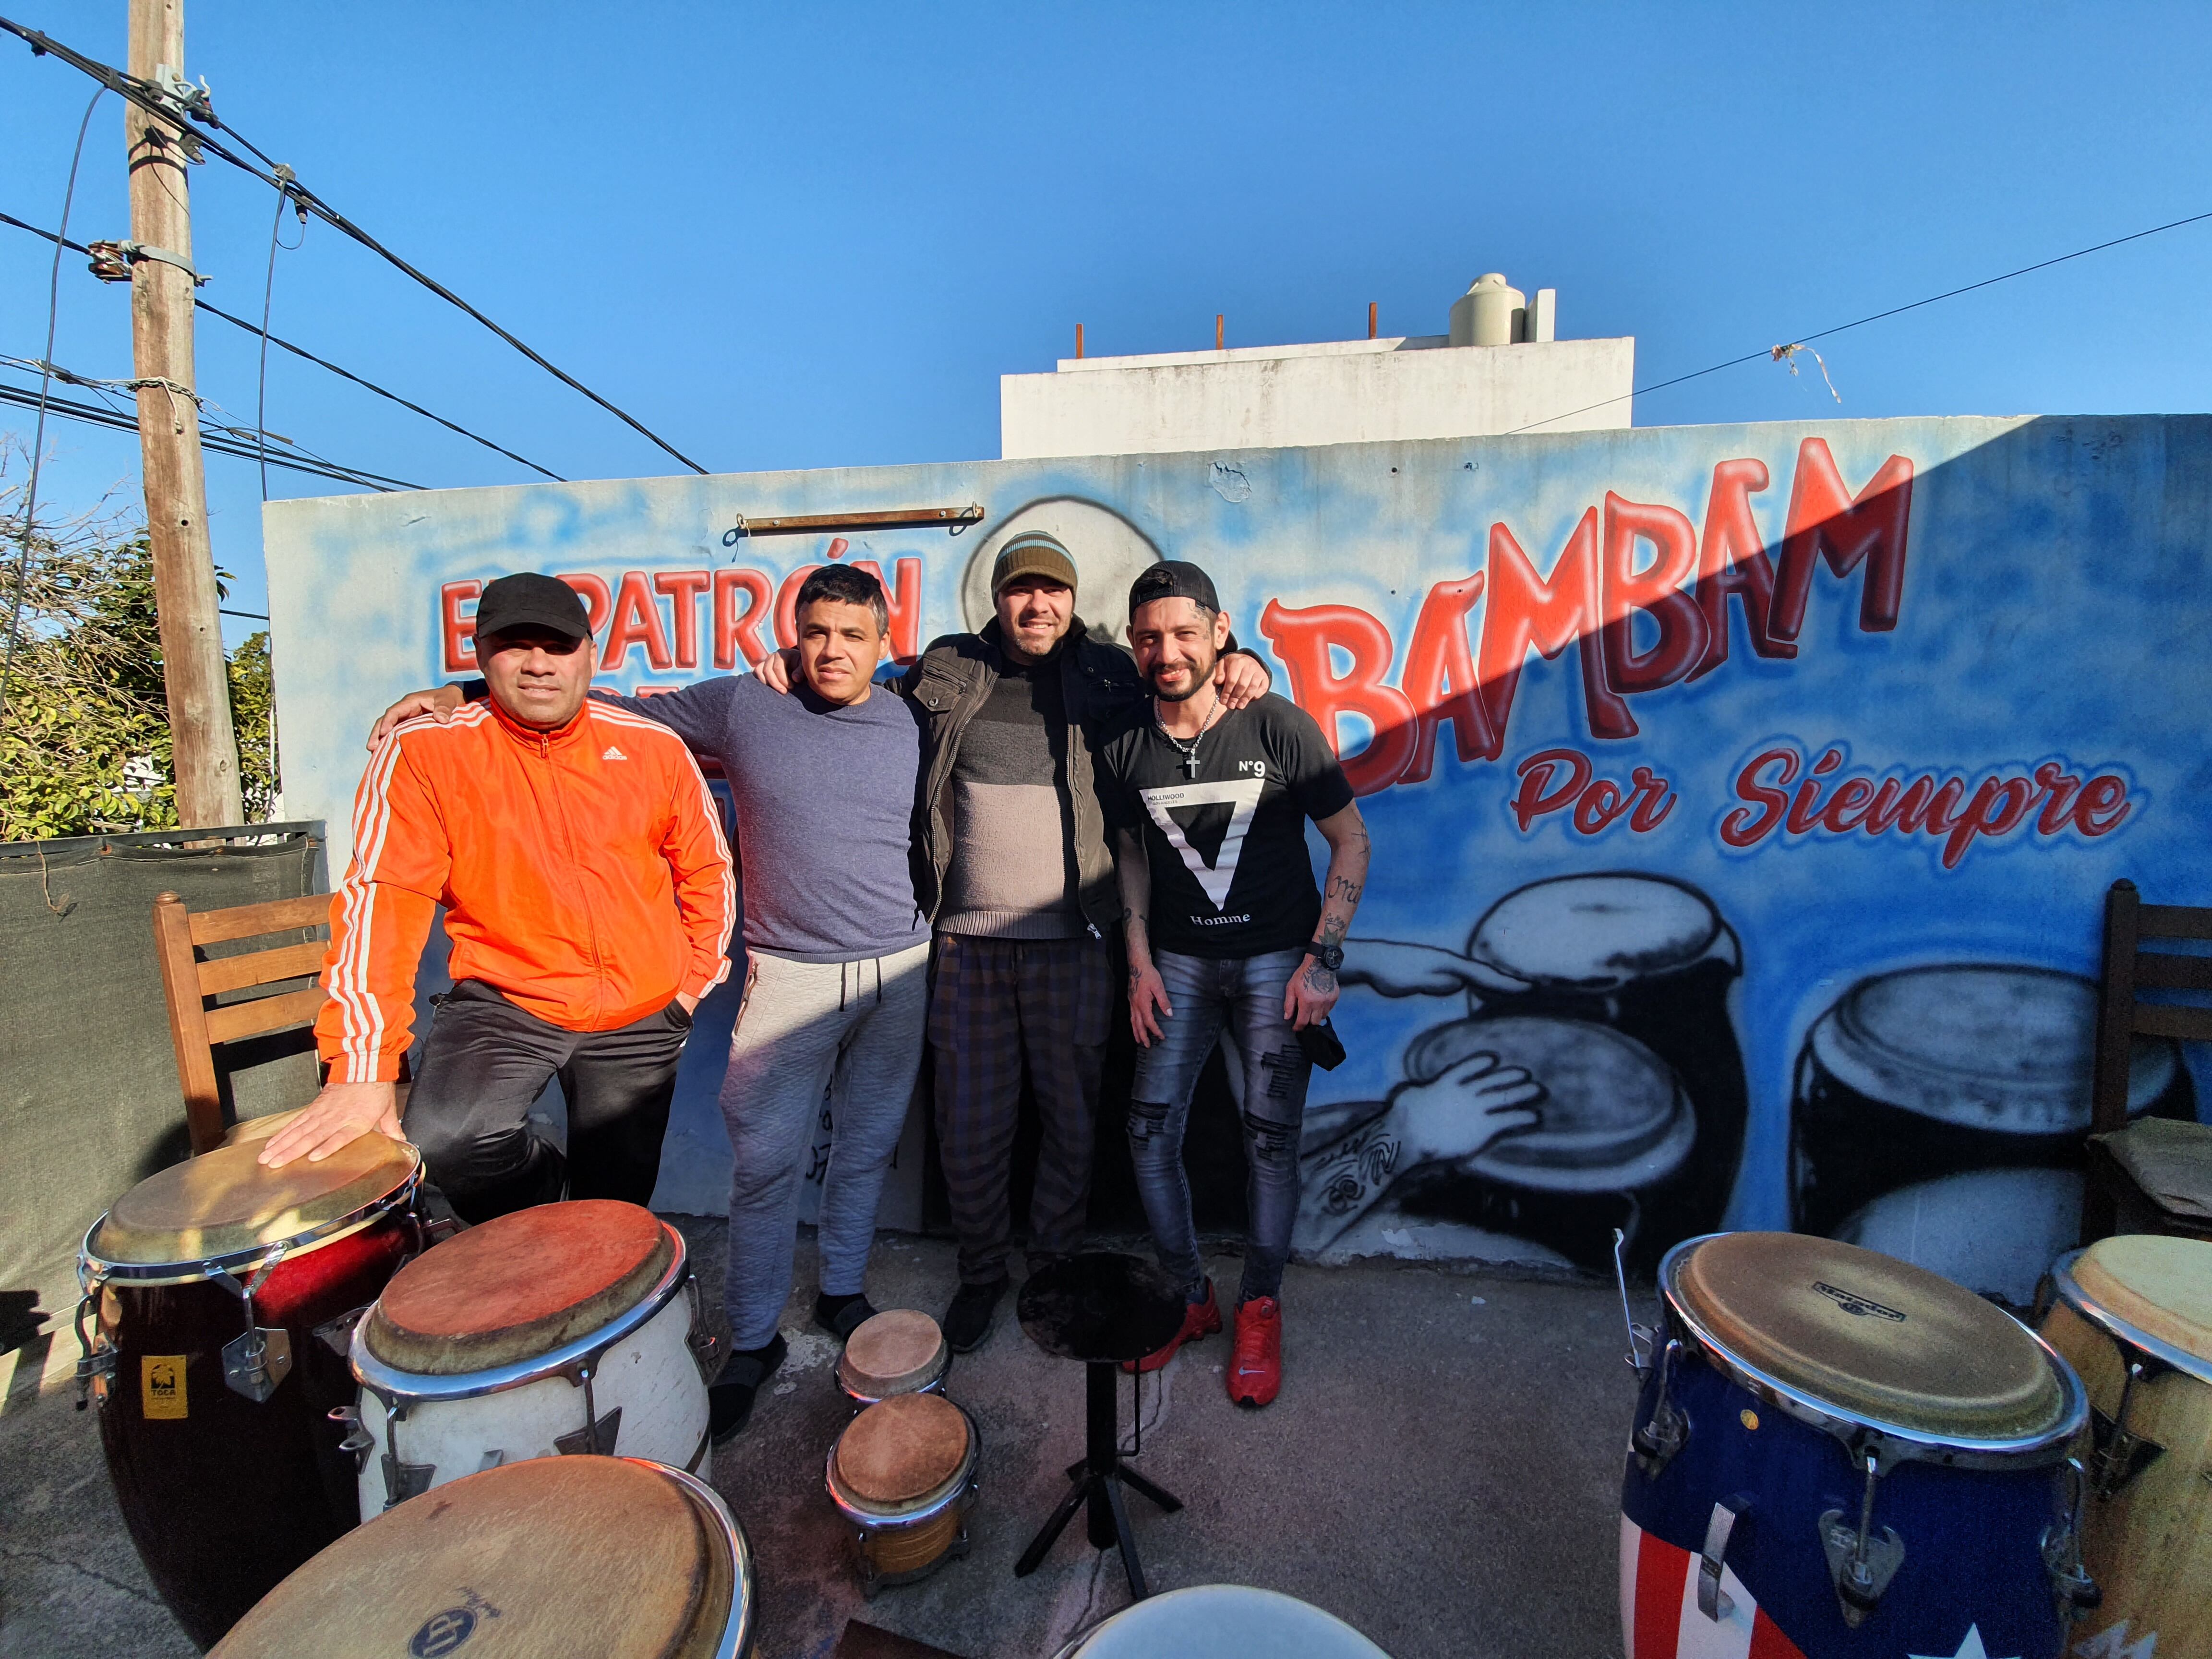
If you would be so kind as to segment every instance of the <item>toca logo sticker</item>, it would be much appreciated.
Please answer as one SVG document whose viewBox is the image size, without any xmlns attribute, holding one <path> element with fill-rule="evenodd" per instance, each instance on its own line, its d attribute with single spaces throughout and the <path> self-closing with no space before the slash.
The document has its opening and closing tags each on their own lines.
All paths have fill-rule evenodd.
<svg viewBox="0 0 2212 1659">
<path fill-rule="evenodd" d="M 165 1356 L 146 1355 L 142 1356 L 142 1416 L 149 1420 L 182 1419 L 188 1418 L 187 1355 Z"/>
<path fill-rule="evenodd" d="M 1905 1322 L 1908 1317 L 1905 1313 L 1873 1300 L 1821 1281 L 1815 1281 L 1812 1287 L 1818 1292 L 1832 1299 L 1845 1311 L 1856 1316 L 1876 1316 L 1894 1322 Z"/>
</svg>

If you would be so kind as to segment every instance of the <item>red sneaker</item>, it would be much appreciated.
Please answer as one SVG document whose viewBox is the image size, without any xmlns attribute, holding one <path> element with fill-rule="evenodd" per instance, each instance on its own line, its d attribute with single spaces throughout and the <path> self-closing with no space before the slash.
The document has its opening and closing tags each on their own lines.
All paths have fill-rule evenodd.
<svg viewBox="0 0 2212 1659">
<path fill-rule="evenodd" d="M 1222 1330 L 1223 1320 L 1210 1279 L 1206 1282 L 1206 1295 L 1203 1303 L 1187 1304 L 1182 1328 L 1165 1346 L 1139 1361 L 1123 1363 L 1121 1369 L 1126 1372 L 1150 1373 L 1164 1368 L 1185 1343 Z"/>
<path fill-rule="evenodd" d="M 1271 1403 L 1279 1393 L 1281 1376 L 1281 1312 L 1279 1299 L 1262 1297 L 1237 1307 L 1233 1362 L 1226 1381 L 1231 1399 L 1239 1405 L 1257 1408 Z"/>
</svg>

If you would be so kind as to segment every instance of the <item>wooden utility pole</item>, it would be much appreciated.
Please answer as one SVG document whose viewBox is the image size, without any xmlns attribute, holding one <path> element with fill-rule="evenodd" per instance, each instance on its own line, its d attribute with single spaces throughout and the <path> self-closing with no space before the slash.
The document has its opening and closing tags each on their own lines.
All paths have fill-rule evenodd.
<svg viewBox="0 0 2212 1659">
<path fill-rule="evenodd" d="M 204 461 L 195 403 L 194 285 L 189 270 L 157 257 L 140 256 L 131 262 L 135 375 L 143 382 L 137 392 L 147 520 L 151 547 L 180 826 L 210 827 L 240 823 L 244 811 L 206 506 Z M 191 264 L 191 244 L 186 161 L 175 125 L 126 104 L 132 241 Z M 185 71 L 183 0 L 130 0 L 127 69 L 150 83 L 163 65 L 180 78 Z"/>
</svg>

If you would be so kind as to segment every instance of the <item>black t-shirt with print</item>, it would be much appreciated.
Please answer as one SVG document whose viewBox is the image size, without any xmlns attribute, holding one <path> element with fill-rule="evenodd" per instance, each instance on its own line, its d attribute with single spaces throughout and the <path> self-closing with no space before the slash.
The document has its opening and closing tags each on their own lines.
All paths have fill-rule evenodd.
<svg viewBox="0 0 2212 1659">
<path fill-rule="evenodd" d="M 1225 711 L 1196 742 L 1196 772 L 1192 775 L 1185 752 L 1158 727 L 1148 698 L 1100 751 L 1100 790 L 1114 826 L 1141 830 L 1151 875 L 1150 937 L 1154 948 L 1210 959 L 1241 958 L 1305 945 L 1314 936 L 1322 908 L 1304 833 L 1304 821 L 1331 817 L 1352 803 L 1354 793 L 1316 721 L 1288 700 L 1268 693 L 1241 710 Z"/>
</svg>

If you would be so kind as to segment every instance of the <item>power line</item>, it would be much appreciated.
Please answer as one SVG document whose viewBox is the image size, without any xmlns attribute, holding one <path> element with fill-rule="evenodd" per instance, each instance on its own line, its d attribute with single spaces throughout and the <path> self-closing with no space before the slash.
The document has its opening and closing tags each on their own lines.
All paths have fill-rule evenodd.
<svg viewBox="0 0 2212 1659">
<path fill-rule="evenodd" d="M 1796 337 L 1792 342 L 1753 351 L 1703 368 L 1509 430 L 1504 436 L 1525 432 L 1763 358 L 1776 362 L 1802 345 L 2092 254 L 2212 218 L 2212 210 L 2188 216 L 2080 249 L 1812 333 Z"/>
<path fill-rule="evenodd" d="M 634 417 L 562 369 L 448 289 L 414 266 L 295 179 L 282 181 L 274 172 L 276 164 L 249 141 L 218 120 L 204 93 L 196 94 L 189 107 L 165 95 L 158 87 L 70 49 L 49 37 L 0 15 L 0 27 L 26 41 L 37 55 L 51 54 L 94 79 L 157 118 L 179 128 L 189 153 L 200 147 L 272 187 L 286 190 L 298 204 L 483 325 L 542 368 L 611 414 L 695 472 L 705 475 L 708 471 Z M 208 128 L 228 132 L 267 166 L 255 165 L 211 136 Z M 185 125 L 187 118 L 204 123 L 204 127 Z"/>
<path fill-rule="evenodd" d="M 563 477 L 493 441 L 295 343 L 272 333 L 266 336 L 267 342 L 500 454 L 554 482 L 566 482 Z M 0 211 L 0 222 L 91 257 L 91 248 Z M 259 336 L 263 331 L 249 320 L 234 315 L 204 300 L 195 298 L 196 308 L 247 332 Z"/>
</svg>

